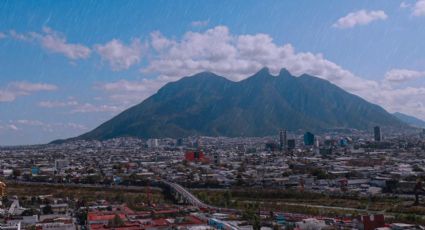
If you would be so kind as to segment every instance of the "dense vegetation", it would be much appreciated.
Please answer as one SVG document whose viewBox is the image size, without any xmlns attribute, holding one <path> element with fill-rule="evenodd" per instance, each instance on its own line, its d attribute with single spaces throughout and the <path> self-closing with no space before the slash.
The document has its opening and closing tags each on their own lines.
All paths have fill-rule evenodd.
<svg viewBox="0 0 425 230">
<path fill-rule="evenodd" d="M 260 210 L 267 210 L 277 212 L 287 212 L 335 217 L 366 215 L 373 213 L 382 213 L 386 214 L 390 222 L 425 223 L 425 206 L 412 206 L 413 201 L 409 201 L 396 197 L 370 197 L 368 198 L 356 196 L 342 195 L 328 195 L 317 193 L 303 192 L 293 189 L 283 190 L 271 189 L 267 190 L 261 189 L 252 189 L 248 190 L 244 189 L 222 190 L 205 190 L 197 189 L 192 191 L 199 198 L 205 202 L 214 205 L 224 207 L 237 208 L 243 210 L 248 214 L 252 213 L 253 206 L 257 212 Z"/>
</svg>

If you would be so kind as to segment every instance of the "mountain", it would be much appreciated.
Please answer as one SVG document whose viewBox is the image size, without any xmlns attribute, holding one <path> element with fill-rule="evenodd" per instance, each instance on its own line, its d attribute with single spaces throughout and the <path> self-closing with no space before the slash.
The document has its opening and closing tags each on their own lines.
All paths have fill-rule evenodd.
<svg viewBox="0 0 425 230">
<path fill-rule="evenodd" d="M 169 83 L 164 86 L 158 92 L 137 105 L 126 110 L 110 120 L 104 123 L 92 131 L 77 137 L 77 139 L 106 139 L 125 136 L 133 136 L 147 138 L 171 137 L 175 138 L 195 135 L 218 136 L 256 136 L 275 135 L 282 127 L 291 131 L 302 130 L 317 131 L 331 129 L 345 129 L 350 128 L 362 130 L 370 130 L 377 125 L 384 127 L 399 128 L 408 126 L 379 106 L 368 102 L 361 98 L 345 91 L 333 84 L 325 80 L 305 74 L 296 78 L 283 68 L 277 76 L 271 75 L 266 67 L 249 78 L 238 82 L 234 82 L 209 72 L 204 72 Z"/>
<path fill-rule="evenodd" d="M 422 120 L 413 116 L 407 115 L 402 113 L 396 112 L 397 113 L 393 113 L 393 115 L 402 121 L 414 127 L 421 128 L 425 128 L 425 121 Z"/>
</svg>

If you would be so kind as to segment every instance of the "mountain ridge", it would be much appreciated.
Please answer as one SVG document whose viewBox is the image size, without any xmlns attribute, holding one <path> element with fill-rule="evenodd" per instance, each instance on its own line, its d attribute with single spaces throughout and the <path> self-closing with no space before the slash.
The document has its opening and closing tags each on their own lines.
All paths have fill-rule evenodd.
<svg viewBox="0 0 425 230">
<path fill-rule="evenodd" d="M 416 117 L 402 113 L 398 112 L 394 112 L 393 115 L 398 118 L 402 121 L 414 127 L 421 128 L 425 128 L 425 121 Z"/>
<path fill-rule="evenodd" d="M 281 127 L 290 130 L 308 130 L 315 131 L 334 128 L 346 128 L 364 130 L 371 130 L 373 126 L 378 125 L 385 127 L 402 128 L 408 126 L 382 108 L 342 89 L 326 80 L 305 74 L 298 77 L 291 75 L 286 69 L 282 69 L 277 76 L 272 76 L 267 68 L 263 68 L 255 74 L 243 80 L 236 82 L 210 72 L 203 72 L 190 76 L 184 77 L 177 81 L 168 83 L 151 96 L 139 104 L 124 111 L 91 131 L 73 139 L 97 139 L 101 140 L 117 137 L 130 136 L 146 138 L 179 137 L 198 135 L 213 136 L 263 136 L 276 134 Z"/>
</svg>

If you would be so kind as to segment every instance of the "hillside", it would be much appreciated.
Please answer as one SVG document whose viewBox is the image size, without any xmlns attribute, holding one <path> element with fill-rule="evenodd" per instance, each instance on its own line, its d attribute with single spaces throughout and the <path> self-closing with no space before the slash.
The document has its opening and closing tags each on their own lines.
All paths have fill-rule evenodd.
<svg viewBox="0 0 425 230">
<path fill-rule="evenodd" d="M 235 82 L 209 72 L 202 72 L 165 85 L 158 92 L 137 105 L 128 109 L 91 131 L 78 137 L 78 139 L 106 139 L 125 136 L 132 136 L 146 138 L 172 137 L 174 138 L 195 135 L 220 136 L 256 136 L 275 135 L 282 127 L 292 131 L 299 130 L 307 130 L 318 131 L 328 129 L 350 129 L 369 130 L 376 125 L 395 128 L 406 127 L 404 123 L 382 108 L 346 91 L 327 81 L 316 77 L 305 75 L 294 77 L 284 69 L 276 76 L 270 75 L 269 70 L 265 68 L 243 81 Z"/>
</svg>

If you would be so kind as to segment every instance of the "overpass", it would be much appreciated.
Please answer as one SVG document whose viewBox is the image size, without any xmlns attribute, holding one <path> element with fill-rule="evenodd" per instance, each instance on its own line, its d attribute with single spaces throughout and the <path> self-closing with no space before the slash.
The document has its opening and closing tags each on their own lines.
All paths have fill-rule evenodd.
<svg viewBox="0 0 425 230">
<path fill-rule="evenodd" d="M 200 200 L 186 189 L 182 186 L 176 183 L 170 182 L 165 180 L 161 180 L 157 182 L 160 182 L 163 186 L 167 187 L 176 201 L 180 203 L 184 203 L 192 205 L 204 211 L 208 210 L 211 211 L 215 211 L 231 213 L 239 213 L 240 211 L 236 209 L 222 208 L 206 204 Z"/>
<path fill-rule="evenodd" d="M 179 184 L 163 180 L 160 180 L 162 181 L 158 181 L 170 189 L 170 191 L 174 198 L 180 203 L 186 203 L 197 207 L 201 209 L 217 209 L 217 208 L 204 203 Z"/>
</svg>

